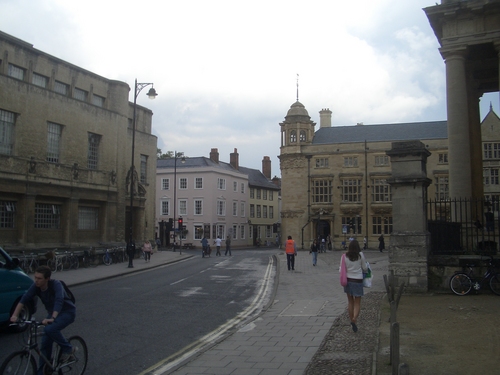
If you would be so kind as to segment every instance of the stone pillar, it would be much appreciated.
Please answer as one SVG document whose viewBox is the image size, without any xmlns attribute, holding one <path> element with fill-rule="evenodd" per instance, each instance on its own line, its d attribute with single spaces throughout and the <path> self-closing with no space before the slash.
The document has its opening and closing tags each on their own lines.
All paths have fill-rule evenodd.
<svg viewBox="0 0 500 375">
<path fill-rule="evenodd" d="M 449 185 L 449 194 L 451 198 L 468 198 L 473 196 L 471 181 L 472 181 L 471 168 L 471 148 L 469 128 L 469 114 L 465 60 L 465 50 L 459 51 L 442 52 L 446 62 L 447 107 L 448 135 Z"/>
<path fill-rule="evenodd" d="M 387 151 L 387 155 L 391 157 L 392 177 L 387 181 L 391 185 L 393 218 L 393 230 L 391 234 L 389 250 L 389 271 L 393 273 L 395 282 L 398 286 L 404 281 L 406 288 L 406 292 L 427 292 L 428 288 L 427 256 L 430 243 L 430 235 L 427 229 L 426 207 L 427 197 L 427 188 L 432 181 L 427 178 L 426 167 L 426 161 L 430 153 L 421 141 L 408 141 L 406 142 L 393 142 L 391 150 Z"/>
</svg>

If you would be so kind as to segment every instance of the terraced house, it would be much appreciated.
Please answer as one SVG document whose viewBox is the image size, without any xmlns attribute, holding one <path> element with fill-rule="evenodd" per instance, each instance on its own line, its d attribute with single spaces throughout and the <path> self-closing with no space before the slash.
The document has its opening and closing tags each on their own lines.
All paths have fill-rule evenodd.
<svg viewBox="0 0 500 375">
<path fill-rule="evenodd" d="M 154 211 L 156 152 L 157 138 L 151 134 L 152 111 L 137 105 L 135 152 L 136 179 L 132 190 L 128 176 L 131 165 L 133 104 L 128 101 L 130 89 L 127 83 L 107 79 L 36 49 L 30 44 L 0 31 L 0 236 L 2 245 L 8 248 L 71 247 L 108 242 L 126 242 L 130 224 L 130 190 L 134 191 L 133 207 L 134 238 L 138 241 L 154 237 Z"/>
</svg>

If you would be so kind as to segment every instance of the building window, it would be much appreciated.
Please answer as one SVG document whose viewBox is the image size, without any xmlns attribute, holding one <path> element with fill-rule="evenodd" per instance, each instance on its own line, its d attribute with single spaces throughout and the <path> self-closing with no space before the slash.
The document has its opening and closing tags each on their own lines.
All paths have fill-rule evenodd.
<svg viewBox="0 0 500 375">
<path fill-rule="evenodd" d="M 99 209 L 96 207 L 79 207 L 78 214 L 78 230 L 98 230 L 98 223 Z"/>
<path fill-rule="evenodd" d="M 187 189 L 187 178 L 183 178 L 185 177 L 179 179 L 179 189 Z"/>
<path fill-rule="evenodd" d="M 225 225 L 219 224 L 217 226 L 217 237 L 222 238 L 220 239 L 225 239 Z"/>
<path fill-rule="evenodd" d="M 439 200 L 445 200 L 449 198 L 449 194 L 448 187 L 449 187 L 448 180 L 448 176 L 436 176 L 435 179 L 436 195 L 436 199 Z"/>
<path fill-rule="evenodd" d="M 255 206 L 254 204 L 250 204 L 250 218 L 254 218 L 255 216 Z"/>
<path fill-rule="evenodd" d="M 187 215 L 187 200 L 179 200 L 179 215 Z"/>
<path fill-rule="evenodd" d="M 225 216 L 225 212 L 226 208 L 225 205 L 225 201 L 221 200 L 218 200 L 217 203 L 217 215 L 220 216 Z"/>
<path fill-rule="evenodd" d="M 313 203 L 332 203 L 332 180 L 312 180 L 312 197 Z"/>
<path fill-rule="evenodd" d="M 0 110 L 0 154 L 10 155 L 12 154 L 13 144 L 13 135 L 15 118 L 15 114 L 11 112 Z"/>
<path fill-rule="evenodd" d="M 147 163 L 148 157 L 145 155 L 141 155 L 140 158 L 140 181 L 142 184 L 146 184 L 147 182 Z"/>
<path fill-rule="evenodd" d="M 237 216 L 237 201 L 233 201 L 233 216 Z"/>
<path fill-rule="evenodd" d="M 236 192 L 237 192 L 237 183 L 235 180 L 233 183 L 233 191 Z"/>
<path fill-rule="evenodd" d="M 267 190 L 264 189 L 262 192 L 262 194 L 263 200 L 267 200 Z"/>
<path fill-rule="evenodd" d="M 500 159 L 500 143 L 484 143 L 483 145 L 484 155 L 484 159 Z"/>
<path fill-rule="evenodd" d="M 22 68 L 14 65 L 12 64 L 8 64 L 8 76 L 9 76 L 16 79 L 23 80 L 24 80 L 25 73 L 25 69 Z"/>
<path fill-rule="evenodd" d="M 485 199 L 486 201 L 491 203 L 491 207 L 494 212 L 496 212 L 500 211 L 500 195 L 485 195 Z"/>
<path fill-rule="evenodd" d="M 253 238 L 253 226 L 251 225 L 249 225 L 249 237 L 250 239 Z"/>
<path fill-rule="evenodd" d="M 361 179 L 342 179 L 342 202 L 346 203 L 355 202 L 362 202 L 361 185 Z"/>
<path fill-rule="evenodd" d="M 202 215 L 203 213 L 203 209 L 202 200 L 194 200 L 194 215 Z"/>
<path fill-rule="evenodd" d="M 217 186 L 219 190 L 226 190 L 226 180 L 223 178 L 218 178 Z"/>
<path fill-rule="evenodd" d="M 438 156 L 438 163 L 441 164 L 448 164 L 448 153 L 439 153 Z"/>
<path fill-rule="evenodd" d="M 169 178 L 162 178 L 162 182 L 161 189 L 164 190 L 169 190 Z"/>
<path fill-rule="evenodd" d="M 499 183 L 499 169 L 497 168 L 484 168 L 483 171 L 483 175 L 484 185 L 498 185 Z"/>
<path fill-rule="evenodd" d="M 201 225 L 194 225 L 194 239 L 197 240 L 201 240 L 203 237 L 203 226 Z"/>
<path fill-rule="evenodd" d="M 237 238 L 237 225 L 233 225 L 232 230 L 232 239 L 236 240 Z"/>
<path fill-rule="evenodd" d="M 241 183 L 241 193 L 243 193 L 244 195 L 245 191 L 245 184 L 243 183 Z"/>
<path fill-rule="evenodd" d="M 354 156 L 352 157 L 344 157 L 344 167 L 358 167 L 358 158 Z"/>
<path fill-rule="evenodd" d="M 35 212 L 34 229 L 60 229 L 60 211 L 61 207 L 60 205 L 46 204 L 35 204 Z"/>
<path fill-rule="evenodd" d="M 103 107 L 104 105 L 105 98 L 101 96 L 97 95 L 93 94 L 95 95 L 92 95 L 92 104 L 99 107 Z"/>
<path fill-rule="evenodd" d="M 269 218 L 272 219 L 274 218 L 274 208 L 273 206 L 269 206 Z"/>
<path fill-rule="evenodd" d="M 372 202 L 391 202 L 392 200 L 391 192 L 391 188 L 386 179 L 377 178 L 371 180 L 372 188 L 371 186 L 372 194 Z"/>
<path fill-rule="evenodd" d="M 263 204 L 262 210 L 263 208 L 263 218 L 267 218 L 268 214 L 268 206 L 264 205 Z"/>
<path fill-rule="evenodd" d="M 261 197 L 261 189 L 256 189 L 256 199 L 259 199 L 260 201 Z"/>
<path fill-rule="evenodd" d="M 372 219 L 372 230 L 374 235 L 387 234 L 393 233 L 392 232 L 392 217 L 388 217 L 374 216 Z"/>
<path fill-rule="evenodd" d="M 306 132 L 303 130 L 301 130 L 299 134 L 299 141 L 301 142 L 305 142 L 306 140 Z"/>
<path fill-rule="evenodd" d="M 73 97 L 75 99 L 82 101 L 87 101 L 88 93 L 88 92 L 78 88 L 74 88 Z"/>
<path fill-rule="evenodd" d="M 347 226 L 348 230 L 347 232 L 349 233 L 358 234 L 362 233 L 362 218 L 358 216 L 355 216 L 351 217 L 342 217 L 342 224 L 343 226 Z"/>
<path fill-rule="evenodd" d="M 257 216 L 255 217 L 260 218 L 261 218 L 262 213 L 261 212 L 261 205 L 257 205 L 256 207 L 257 211 L 256 214 Z"/>
<path fill-rule="evenodd" d="M 14 201 L 0 201 L 0 228 L 15 228 L 15 222 L 16 202 Z"/>
<path fill-rule="evenodd" d="M 68 95 L 69 87 L 67 84 L 57 81 L 55 81 L 54 86 L 54 91 L 58 93 L 66 96 Z"/>
<path fill-rule="evenodd" d="M 272 236 L 272 227 L 271 225 L 267 225 L 266 228 L 266 238 L 271 238 Z"/>
<path fill-rule="evenodd" d="M 101 136 L 93 133 L 88 133 L 88 169 L 96 170 L 98 167 L 98 161 L 99 147 Z"/>
<path fill-rule="evenodd" d="M 240 239 L 245 239 L 245 225 L 241 225 L 240 228 Z"/>
<path fill-rule="evenodd" d="M 295 130 L 292 130 L 290 134 L 290 142 L 292 143 L 296 143 L 297 141 L 297 134 Z"/>
<path fill-rule="evenodd" d="M 169 201 L 167 200 L 163 200 L 165 201 L 161 201 L 161 214 L 162 216 L 166 216 L 169 215 Z"/>
<path fill-rule="evenodd" d="M 375 156 L 375 166 L 388 166 L 389 164 L 389 157 L 386 155 L 378 155 L 380 156 Z"/>
<path fill-rule="evenodd" d="M 47 88 L 48 78 L 42 75 L 35 73 L 33 73 L 32 78 L 32 83 L 37 86 L 44 88 Z"/>
<path fill-rule="evenodd" d="M 315 160 L 315 164 L 316 168 L 327 168 L 329 166 L 328 163 L 329 159 L 327 158 L 318 158 Z"/>
<path fill-rule="evenodd" d="M 240 204 L 240 215 L 241 217 L 245 217 L 245 204 L 246 203 L 242 202 Z"/>
<path fill-rule="evenodd" d="M 195 189 L 202 189 L 203 187 L 203 178 L 201 178 L 197 177 L 196 179 L 195 177 Z"/>
<path fill-rule="evenodd" d="M 272 201 L 273 201 L 273 192 L 271 189 L 269 192 L 269 200 Z"/>
<path fill-rule="evenodd" d="M 250 188 L 250 199 L 254 199 L 255 195 L 255 190 L 254 188 Z"/>
<path fill-rule="evenodd" d="M 48 162 L 57 163 L 59 162 L 60 150 L 60 143 L 62 130 L 62 126 L 57 124 L 52 123 L 48 122 L 47 145 L 47 154 L 46 159 Z"/>
</svg>

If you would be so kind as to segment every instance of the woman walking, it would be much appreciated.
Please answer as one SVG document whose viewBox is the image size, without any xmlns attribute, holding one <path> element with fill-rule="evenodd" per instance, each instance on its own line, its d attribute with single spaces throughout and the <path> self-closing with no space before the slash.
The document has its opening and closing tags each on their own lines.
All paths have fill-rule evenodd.
<svg viewBox="0 0 500 375">
<path fill-rule="evenodd" d="M 317 240 L 314 240 L 312 245 L 311 246 L 310 252 L 312 255 L 312 260 L 313 266 L 316 266 L 317 261 L 318 247 Z"/>
<path fill-rule="evenodd" d="M 149 240 L 146 240 L 142 248 L 144 255 L 145 262 L 149 262 L 151 257 L 152 249 L 152 248 L 151 244 Z"/>
<path fill-rule="evenodd" d="M 352 240 L 349 244 L 348 250 L 345 255 L 343 255 L 345 263 L 347 276 L 347 284 L 344 288 L 344 292 L 347 294 L 348 302 L 348 311 L 353 331 L 357 333 L 357 320 L 360 313 L 361 303 L 361 297 L 364 295 L 363 290 L 363 272 L 367 272 L 366 260 L 363 253 L 361 252 L 359 244 L 357 240 Z"/>
</svg>

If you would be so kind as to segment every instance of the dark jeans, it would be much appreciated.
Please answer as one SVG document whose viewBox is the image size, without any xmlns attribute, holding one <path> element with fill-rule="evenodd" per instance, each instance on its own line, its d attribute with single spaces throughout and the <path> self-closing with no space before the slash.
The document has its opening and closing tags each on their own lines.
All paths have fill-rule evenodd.
<svg viewBox="0 0 500 375">
<path fill-rule="evenodd" d="M 225 257 L 228 253 L 229 252 L 230 257 L 231 255 L 231 250 L 229 245 L 226 245 Z"/>
<path fill-rule="evenodd" d="M 49 360 L 52 358 L 52 347 L 54 342 L 58 344 L 61 348 L 62 353 L 69 353 L 73 350 L 70 344 L 62 334 L 61 331 L 75 321 L 75 312 L 61 312 L 57 317 L 52 324 L 46 325 L 44 329 L 44 335 L 42 336 L 41 349 L 42 354 Z M 37 374 L 43 375 L 43 367 L 45 362 L 40 358 L 39 367 Z"/>
<path fill-rule="evenodd" d="M 288 254 L 288 253 L 286 254 L 287 258 L 287 265 L 289 271 L 291 269 L 294 270 L 295 256 L 295 254 Z"/>
<path fill-rule="evenodd" d="M 146 261 L 150 260 L 151 256 L 151 252 L 146 252 L 145 250 L 144 255 L 145 261 Z"/>
</svg>

